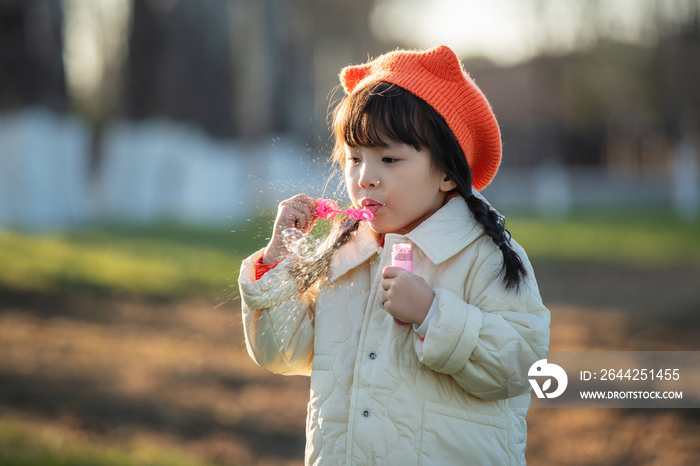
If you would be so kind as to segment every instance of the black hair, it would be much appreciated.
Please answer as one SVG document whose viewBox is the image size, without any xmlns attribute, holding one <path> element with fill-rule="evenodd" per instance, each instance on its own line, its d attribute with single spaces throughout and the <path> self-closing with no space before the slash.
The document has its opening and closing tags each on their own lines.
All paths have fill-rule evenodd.
<svg viewBox="0 0 700 466">
<path fill-rule="evenodd" d="M 431 170 L 441 169 L 457 186 L 447 194 L 457 193 L 463 197 L 470 211 L 504 255 L 500 274 L 507 290 L 517 290 L 527 275 L 523 262 L 510 243 L 511 235 L 505 227 L 505 219 L 472 192 L 472 172 L 457 140 L 442 116 L 423 100 L 412 93 L 394 84 L 379 81 L 371 83 L 344 97 L 336 107 L 332 115 L 332 126 L 335 138 L 335 144 L 332 157 L 334 162 L 341 167 L 345 167 L 345 145 L 352 147 L 386 147 L 389 140 L 413 146 L 416 150 L 427 149 L 431 155 Z M 299 264 L 297 275 L 304 276 L 300 290 L 305 291 L 317 280 L 328 273 L 331 255 L 350 239 L 350 234 L 357 230 L 360 221 L 349 219 L 340 224 L 338 239 L 333 242 L 330 249 L 312 263 Z M 304 266 L 315 270 L 312 274 L 301 272 Z"/>
</svg>

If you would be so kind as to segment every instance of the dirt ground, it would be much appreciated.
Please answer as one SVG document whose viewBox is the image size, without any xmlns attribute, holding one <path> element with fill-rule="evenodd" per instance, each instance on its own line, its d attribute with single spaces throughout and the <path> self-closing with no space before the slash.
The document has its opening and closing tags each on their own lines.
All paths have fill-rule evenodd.
<svg viewBox="0 0 700 466">
<path fill-rule="evenodd" d="M 58 449 L 67 443 L 116 446 L 128 452 L 144 441 L 183 452 L 201 460 L 223 465 L 302 465 L 305 415 L 309 387 L 307 378 L 275 376 L 255 366 L 245 352 L 238 302 L 218 303 L 203 299 L 161 302 L 135 297 L 110 297 L 80 292 L 56 295 L 23 294 L 6 290 L 0 292 L 0 423 L 11 422 L 35 433 L 43 445 Z M 552 311 L 551 350 L 700 350 L 700 270 L 685 268 L 647 270 L 623 267 L 535 263 L 544 301 Z M 529 465 L 700 465 L 700 413 L 694 410 L 532 409 L 528 417 L 529 430 L 527 456 Z"/>
</svg>

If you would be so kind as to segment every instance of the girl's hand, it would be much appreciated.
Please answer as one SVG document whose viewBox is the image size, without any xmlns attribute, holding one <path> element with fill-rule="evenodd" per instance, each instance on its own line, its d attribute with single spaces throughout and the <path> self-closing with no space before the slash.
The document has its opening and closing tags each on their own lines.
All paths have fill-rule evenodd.
<svg viewBox="0 0 700 466">
<path fill-rule="evenodd" d="M 271 239 L 263 254 L 263 264 L 273 264 L 288 256 L 290 252 L 285 245 L 282 233 L 286 228 L 297 228 L 305 234 L 309 233 L 318 217 L 316 213 L 318 201 L 304 194 L 299 194 L 289 199 L 282 201 L 279 205 Z"/>
<path fill-rule="evenodd" d="M 382 285 L 383 289 L 382 298 L 384 302 L 384 309 L 395 318 L 405 323 L 422 324 L 432 304 L 435 295 L 432 289 L 422 277 L 410 273 L 400 267 L 388 266 L 383 269 L 382 274 L 383 278 Z"/>
</svg>

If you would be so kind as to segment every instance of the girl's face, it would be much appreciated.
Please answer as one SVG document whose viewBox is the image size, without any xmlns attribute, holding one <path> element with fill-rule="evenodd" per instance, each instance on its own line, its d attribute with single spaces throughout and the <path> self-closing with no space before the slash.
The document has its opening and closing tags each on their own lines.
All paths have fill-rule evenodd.
<svg viewBox="0 0 700 466">
<path fill-rule="evenodd" d="M 352 203 L 357 208 L 367 208 L 373 212 L 374 218 L 370 225 L 371 229 L 380 234 L 394 233 L 407 234 L 443 206 L 448 192 L 456 186 L 454 182 L 446 179 L 445 172 L 437 169 L 431 172 L 431 153 L 426 149 L 417 150 L 412 146 L 390 141 L 386 147 L 345 147 L 345 180 Z"/>
</svg>

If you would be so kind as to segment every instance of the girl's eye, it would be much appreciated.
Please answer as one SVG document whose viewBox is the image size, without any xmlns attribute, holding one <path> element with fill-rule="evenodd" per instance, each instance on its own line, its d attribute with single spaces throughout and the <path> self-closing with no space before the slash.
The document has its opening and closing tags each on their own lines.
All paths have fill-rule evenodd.
<svg viewBox="0 0 700 466">
<path fill-rule="evenodd" d="M 356 165 L 360 163 L 360 159 L 355 157 L 347 157 L 347 162 L 351 165 Z"/>
<path fill-rule="evenodd" d="M 381 160 L 384 162 L 390 165 L 395 163 L 399 160 L 394 158 L 389 157 L 385 157 Z"/>
</svg>

